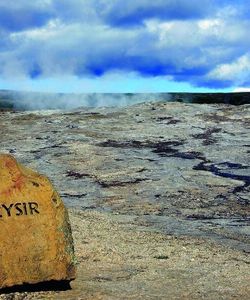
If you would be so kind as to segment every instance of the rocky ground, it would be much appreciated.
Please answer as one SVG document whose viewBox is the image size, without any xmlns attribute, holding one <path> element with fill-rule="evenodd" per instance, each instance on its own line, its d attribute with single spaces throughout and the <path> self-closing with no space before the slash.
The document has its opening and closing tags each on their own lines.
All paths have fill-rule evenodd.
<svg viewBox="0 0 250 300">
<path fill-rule="evenodd" d="M 250 105 L 239 106 L 172 103 L 158 103 L 141 104 L 124 108 L 81 109 L 74 111 L 0 112 L 0 153 L 11 153 L 22 163 L 50 177 L 70 211 L 71 220 L 78 262 L 78 277 L 71 285 L 73 289 L 64 291 L 28 292 L 8 291 L 1 295 L 0 299 L 249 299 L 250 262 L 249 215 L 250 188 L 249 145 Z"/>
</svg>

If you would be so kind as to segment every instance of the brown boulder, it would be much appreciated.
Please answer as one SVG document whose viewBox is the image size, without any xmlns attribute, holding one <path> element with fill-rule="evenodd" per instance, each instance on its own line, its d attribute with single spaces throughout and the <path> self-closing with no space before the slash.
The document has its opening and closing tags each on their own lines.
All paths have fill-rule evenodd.
<svg viewBox="0 0 250 300">
<path fill-rule="evenodd" d="M 71 280 L 75 278 L 74 254 L 72 235 L 67 212 L 62 201 L 50 182 L 47 178 L 20 165 L 16 161 L 12 156 L 3 154 L 0 157 L 0 288 L 29 283 L 31 284 L 41 282 L 53 280 Z"/>
</svg>

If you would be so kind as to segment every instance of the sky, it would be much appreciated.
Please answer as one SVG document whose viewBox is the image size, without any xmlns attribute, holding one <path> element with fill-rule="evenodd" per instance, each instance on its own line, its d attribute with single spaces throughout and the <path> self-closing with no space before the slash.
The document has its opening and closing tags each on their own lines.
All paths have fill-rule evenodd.
<svg viewBox="0 0 250 300">
<path fill-rule="evenodd" d="M 34 91 L 82 93 L 101 92 L 183 92 L 250 91 L 250 0 L 99 0 L 0 0 L 0 89 L 8 89 Z"/>
</svg>

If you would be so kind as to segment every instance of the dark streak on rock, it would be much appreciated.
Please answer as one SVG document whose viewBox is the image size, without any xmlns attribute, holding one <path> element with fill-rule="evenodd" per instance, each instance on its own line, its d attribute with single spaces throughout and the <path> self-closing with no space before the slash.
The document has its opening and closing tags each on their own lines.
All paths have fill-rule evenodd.
<svg viewBox="0 0 250 300">
<path fill-rule="evenodd" d="M 114 187 L 125 186 L 129 184 L 134 184 L 147 180 L 146 178 L 137 178 L 133 180 L 123 181 L 113 181 L 107 182 L 109 181 L 103 181 L 96 178 L 96 176 L 86 173 L 81 173 L 73 171 L 67 171 L 67 172 L 66 176 L 70 177 L 74 177 L 77 180 L 86 177 L 94 179 L 97 184 L 104 188 Z M 142 172 L 144 171 L 143 169 Z"/>
<path fill-rule="evenodd" d="M 180 122 L 181 122 L 181 120 L 175 119 L 172 117 L 159 117 L 154 119 L 156 120 L 154 121 L 161 123 L 163 122 L 164 124 L 169 125 L 174 125 Z"/>
<path fill-rule="evenodd" d="M 136 148 L 134 149 L 152 148 L 159 151 L 163 151 L 171 146 L 179 146 L 183 144 L 183 142 L 181 141 L 172 140 L 166 141 L 155 141 L 157 142 L 151 141 L 147 141 L 149 140 L 143 141 L 133 140 L 127 141 L 123 141 L 107 140 L 107 141 L 97 144 L 97 146 L 104 147 L 123 148 Z"/>
<path fill-rule="evenodd" d="M 200 152 L 192 151 L 185 152 L 181 152 L 174 148 L 172 147 L 177 147 L 183 145 L 183 141 L 172 140 L 166 141 L 156 141 L 158 142 L 147 141 L 143 142 L 135 140 L 129 141 L 120 141 L 122 142 L 112 140 L 108 140 L 106 141 L 98 144 L 98 146 L 103 147 L 125 148 L 130 148 L 141 149 L 146 148 L 153 149 L 152 152 L 157 154 L 162 157 L 176 157 L 186 159 L 198 159 L 205 160 L 205 159 L 204 155 Z"/>
<path fill-rule="evenodd" d="M 207 161 L 202 161 L 197 165 L 192 168 L 196 170 L 208 171 L 217 176 L 218 176 L 235 180 L 243 181 L 245 185 L 241 185 L 234 188 L 232 192 L 234 193 L 238 193 L 244 191 L 249 185 L 250 187 L 250 176 L 245 175 L 233 174 L 227 171 L 227 170 L 236 169 L 248 169 L 248 166 L 242 166 L 244 165 L 229 162 L 225 162 L 217 164 L 208 163 Z"/>
<path fill-rule="evenodd" d="M 146 149 L 146 148 L 153 149 L 152 152 L 157 154 L 161 156 L 165 156 L 179 152 L 177 151 L 179 150 L 172 148 L 178 146 L 183 145 L 183 141 L 170 140 L 168 141 L 155 141 L 157 142 L 147 140 L 142 142 L 142 141 L 133 140 L 129 141 L 121 141 L 107 140 L 107 141 L 97 144 L 98 146 L 103 147 L 125 148 Z"/>
<path fill-rule="evenodd" d="M 73 194 L 65 193 L 60 195 L 63 197 L 77 198 L 81 198 L 86 196 L 87 194 L 88 193 L 78 194 Z"/>
<path fill-rule="evenodd" d="M 58 144 L 55 144 L 48 146 L 35 150 L 31 150 L 30 153 L 38 153 L 42 151 L 42 150 L 51 149 L 58 148 L 62 148 L 62 146 L 63 148 L 62 143 Z"/>
<path fill-rule="evenodd" d="M 176 157 L 184 159 L 196 159 L 205 160 L 205 159 L 204 155 L 200 152 L 192 151 L 188 151 L 190 152 L 177 152 L 170 156 L 175 157 Z"/>
<path fill-rule="evenodd" d="M 131 184 L 135 184 L 148 180 L 145 178 L 137 178 L 137 179 L 129 181 L 121 182 L 123 181 L 113 181 L 109 182 L 97 181 L 103 188 L 116 187 L 127 186 L 125 185 Z"/>
<path fill-rule="evenodd" d="M 216 143 L 217 141 L 217 139 L 212 135 L 215 133 L 221 132 L 221 130 L 223 129 L 214 127 L 215 128 L 209 128 L 202 133 L 200 134 L 196 134 L 192 135 L 193 138 L 198 139 L 203 139 L 203 143 L 202 144 L 206 146 L 206 145 L 210 145 Z"/>
<path fill-rule="evenodd" d="M 69 177 L 74 177 L 76 179 L 80 179 L 84 177 L 91 177 L 90 174 L 84 173 L 74 172 L 76 171 L 68 170 L 66 176 Z"/>
</svg>

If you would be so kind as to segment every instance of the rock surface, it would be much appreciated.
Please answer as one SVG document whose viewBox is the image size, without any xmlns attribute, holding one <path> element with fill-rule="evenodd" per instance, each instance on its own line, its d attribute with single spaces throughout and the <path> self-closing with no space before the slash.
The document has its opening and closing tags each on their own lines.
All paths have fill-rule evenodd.
<svg viewBox="0 0 250 300">
<path fill-rule="evenodd" d="M 250 140 L 249 136 L 250 106 L 206 105 L 171 103 L 147 103 L 124 108 L 81 109 L 74 111 L 5 112 L 0 114 L 0 152 L 13 153 L 23 163 L 48 175 L 58 188 L 64 201 L 69 208 L 78 263 L 78 277 L 72 284 L 73 290 L 61 292 L 42 292 L 26 294 L 15 293 L 15 299 L 76 299 L 243 299 L 249 299 L 249 251 L 249 200 L 249 150 Z M 3 300 L 10 295 L 2 295 Z"/>
<path fill-rule="evenodd" d="M 35 283 L 54 280 L 71 280 L 75 278 L 75 274 L 73 244 L 70 227 L 66 210 L 59 196 L 47 178 L 36 173 L 18 164 L 12 156 L 8 155 L 0 155 L 0 223 L 1 227 L 0 234 L 0 288 L 8 287 L 25 283 Z"/>
</svg>

